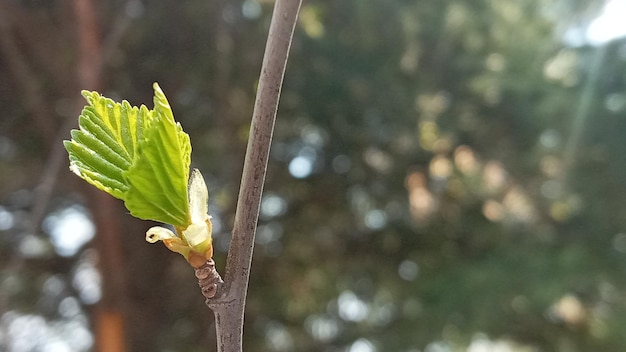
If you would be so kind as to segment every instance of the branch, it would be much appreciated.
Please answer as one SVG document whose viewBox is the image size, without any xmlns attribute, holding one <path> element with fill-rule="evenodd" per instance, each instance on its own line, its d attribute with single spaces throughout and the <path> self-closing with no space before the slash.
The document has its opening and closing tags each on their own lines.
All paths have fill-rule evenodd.
<svg viewBox="0 0 626 352">
<path fill-rule="evenodd" d="M 255 235 L 274 125 L 288 55 L 297 17 L 302 0 L 276 0 L 268 35 L 260 77 L 244 164 L 241 184 L 230 245 L 227 259 L 224 285 L 215 299 L 208 299 L 207 304 L 215 313 L 219 352 L 240 352 L 242 348 L 243 318 Z"/>
</svg>

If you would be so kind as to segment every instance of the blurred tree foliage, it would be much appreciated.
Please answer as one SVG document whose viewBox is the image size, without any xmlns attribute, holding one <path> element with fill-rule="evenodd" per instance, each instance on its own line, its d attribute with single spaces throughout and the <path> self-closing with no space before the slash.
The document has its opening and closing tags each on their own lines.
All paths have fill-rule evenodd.
<svg viewBox="0 0 626 352">
<path fill-rule="evenodd" d="M 626 47 L 623 40 L 600 46 L 572 45 L 563 40 L 566 32 L 580 28 L 597 14 L 603 2 L 543 0 L 524 2 L 513 0 L 439 1 L 313 0 L 303 4 L 278 117 L 252 271 L 244 337 L 249 351 L 482 351 L 478 348 L 501 343 L 516 351 L 623 351 L 626 347 L 626 233 L 625 179 Z M 62 121 L 75 118 L 72 103 L 80 91 L 71 77 L 76 58 L 75 23 L 66 1 L 21 1 L 10 1 L 0 7 L 2 45 L 0 59 L 0 245 L 2 269 L 0 276 L 0 347 L 20 351 L 18 344 L 19 316 L 50 325 L 84 323 L 96 302 L 86 299 L 78 275 L 80 268 L 97 262 L 89 246 L 65 256 L 54 250 L 54 217 L 66 209 L 82 209 L 84 202 L 74 177 L 62 170 L 41 231 L 29 215 L 38 199 L 36 189 L 57 133 Z M 105 95 L 127 99 L 134 104 L 151 102 L 151 83 L 157 80 L 170 99 L 176 117 L 191 136 L 194 164 L 207 176 L 216 231 L 216 260 L 224 262 L 258 75 L 272 2 L 251 0 L 117 1 L 100 2 L 98 14 L 103 38 Z M 146 225 L 125 218 L 128 241 L 124 242 L 129 290 L 127 324 L 130 350 L 201 351 L 211 341 L 211 320 L 187 264 L 160 247 L 142 242 Z M 52 329 L 37 345 L 62 341 L 78 351 L 88 348 Z"/>
</svg>

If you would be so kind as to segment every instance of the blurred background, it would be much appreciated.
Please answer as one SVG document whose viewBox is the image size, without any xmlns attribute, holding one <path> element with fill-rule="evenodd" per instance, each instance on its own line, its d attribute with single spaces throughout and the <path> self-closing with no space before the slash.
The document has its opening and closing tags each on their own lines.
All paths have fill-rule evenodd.
<svg viewBox="0 0 626 352">
<path fill-rule="evenodd" d="M 303 4 L 293 44 L 275 131 L 252 268 L 244 338 L 247 351 L 445 352 L 626 351 L 626 63 L 626 0 L 549 0 L 309 0 Z M 273 4 L 272 0 L 1 0 L 0 5 L 0 350 L 12 352 L 130 351 L 215 351 L 214 323 L 189 264 L 162 245 L 144 242 L 145 231 L 154 224 L 133 219 L 119 202 L 70 174 L 63 145 L 83 105 L 80 89 L 96 90 L 111 98 L 152 107 L 152 82 L 159 82 L 193 145 L 193 166 L 201 170 L 208 182 L 218 270 L 223 270 L 260 65 Z"/>
</svg>

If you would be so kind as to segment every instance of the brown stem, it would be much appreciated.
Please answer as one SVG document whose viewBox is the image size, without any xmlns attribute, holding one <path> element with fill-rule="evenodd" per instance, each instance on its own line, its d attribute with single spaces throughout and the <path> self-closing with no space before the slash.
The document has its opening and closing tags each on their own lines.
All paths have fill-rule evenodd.
<svg viewBox="0 0 626 352">
<path fill-rule="evenodd" d="M 227 259 L 224 286 L 215 299 L 208 299 L 207 304 L 214 311 L 215 317 L 219 352 L 242 352 L 243 318 L 255 235 L 274 125 L 286 64 L 297 17 L 302 0 L 276 0 L 267 40 L 246 153 L 232 236 Z"/>
<path fill-rule="evenodd" d="M 202 293 L 208 300 L 216 296 L 220 287 L 223 283 L 222 279 L 215 267 L 215 263 L 213 259 L 210 259 L 201 266 L 195 269 L 195 275 L 198 280 Z"/>
</svg>

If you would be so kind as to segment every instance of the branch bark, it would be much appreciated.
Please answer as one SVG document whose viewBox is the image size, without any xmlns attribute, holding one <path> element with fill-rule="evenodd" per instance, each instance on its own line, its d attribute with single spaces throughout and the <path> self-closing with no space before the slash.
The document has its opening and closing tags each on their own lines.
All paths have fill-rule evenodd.
<svg viewBox="0 0 626 352">
<path fill-rule="evenodd" d="M 244 313 L 254 242 L 261 200 L 277 109 L 290 46 L 300 6 L 302 0 L 276 0 L 269 30 L 261 71 L 244 164 L 240 189 L 231 240 L 227 259 L 224 284 L 220 289 L 216 298 L 207 299 L 207 305 L 214 311 L 219 352 L 242 352 L 242 344 Z"/>
</svg>

